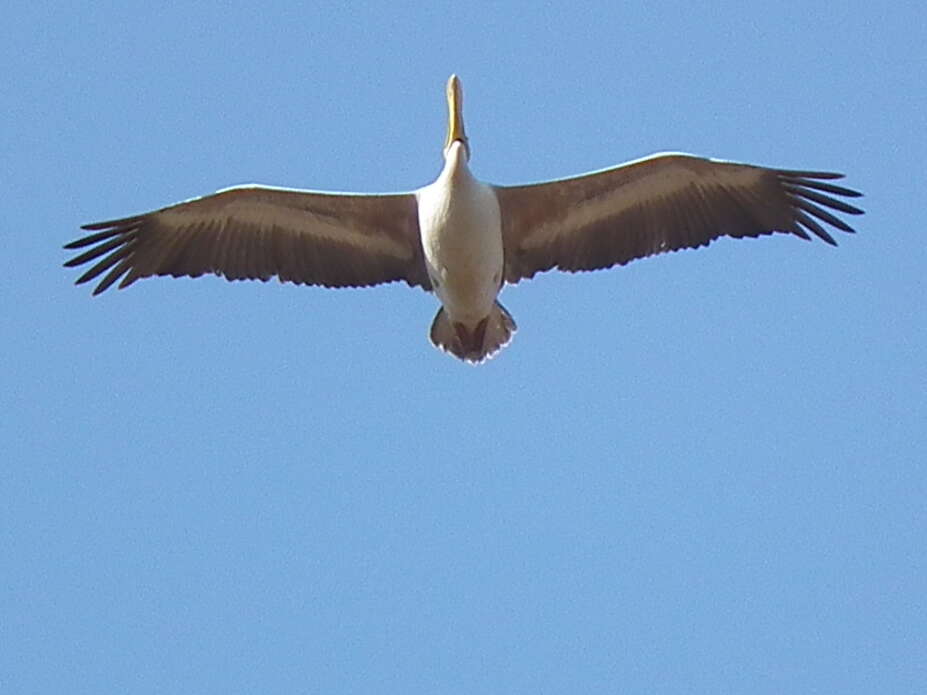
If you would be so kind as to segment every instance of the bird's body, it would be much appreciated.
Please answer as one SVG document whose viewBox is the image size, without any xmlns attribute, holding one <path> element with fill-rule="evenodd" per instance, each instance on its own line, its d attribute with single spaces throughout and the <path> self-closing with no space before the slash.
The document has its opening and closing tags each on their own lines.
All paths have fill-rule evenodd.
<svg viewBox="0 0 927 695">
<path fill-rule="evenodd" d="M 478 321 L 486 316 L 502 284 L 503 256 L 501 217 L 497 198 L 492 187 L 476 180 L 469 171 L 460 142 L 452 144 L 446 165 L 437 180 L 417 193 L 420 227 L 427 270 L 435 293 L 453 319 L 468 322 Z"/>
<path fill-rule="evenodd" d="M 419 222 L 426 266 L 433 290 L 441 301 L 443 308 L 436 317 L 431 333 L 432 343 L 464 359 L 480 360 L 488 349 L 495 351 L 509 340 L 512 331 L 496 321 L 489 323 L 486 317 L 495 316 L 494 306 L 501 287 L 504 268 L 501 215 L 496 194 L 492 187 L 475 179 L 468 168 L 465 147 L 459 140 L 449 145 L 444 168 L 436 181 L 417 192 Z M 490 345 L 486 344 L 486 323 L 490 328 Z"/>
<path fill-rule="evenodd" d="M 432 343 L 465 361 L 480 363 L 508 343 L 516 324 L 496 299 L 503 286 L 552 268 L 570 271 L 601 269 L 654 254 L 706 245 L 720 236 L 753 237 L 780 232 L 810 239 L 807 231 L 834 245 L 822 222 L 846 232 L 854 231 L 825 207 L 851 215 L 863 212 L 833 196 L 858 197 L 858 192 L 829 183 L 840 174 L 770 169 L 679 154 L 658 155 L 587 175 L 523 186 L 495 186 L 475 180 L 469 169 L 470 146 L 463 129 L 461 84 L 453 75 L 448 84 L 449 121 L 444 167 L 436 181 L 414 192 L 378 195 L 325 193 L 254 186 L 229 189 L 142 215 L 87 225 L 93 233 L 65 246 L 72 249 L 90 247 L 64 265 L 75 266 L 99 259 L 77 283 L 103 275 L 94 293 L 100 293 L 119 279 L 121 288 L 149 275 L 193 276 L 211 272 L 232 279 L 270 279 L 330 287 L 365 286 L 400 280 L 435 293 L 442 304 L 431 327 Z"/>
</svg>

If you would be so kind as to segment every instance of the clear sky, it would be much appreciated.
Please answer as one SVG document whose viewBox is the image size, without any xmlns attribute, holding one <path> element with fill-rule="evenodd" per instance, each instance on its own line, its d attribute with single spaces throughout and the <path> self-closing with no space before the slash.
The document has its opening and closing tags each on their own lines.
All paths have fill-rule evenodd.
<svg viewBox="0 0 927 695">
<path fill-rule="evenodd" d="M 509 3 L 431 3 L 162 4 L 13 2 L 0 26 L 2 197 L 0 412 L 0 694 L 15 693 L 920 693 L 927 692 L 925 542 L 927 535 L 924 191 L 927 13 L 922 3 Z M 720 243 L 595 274 L 539 276 L 502 293 L 521 330 L 499 357 L 475 369 L 434 350 L 426 338 L 437 300 L 406 285 L 344 291 L 209 279 L 152 279 L 95 298 L 62 263 L 79 224 L 137 213 L 243 182 L 351 192 L 411 190 L 432 180 L 440 168 L 445 123 L 444 82 L 453 71 L 462 77 L 475 174 L 495 183 L 518 183 L 581 173 L 666 149 L 782 167 L 844 171 L 868 212 L 836 248 L 786 237 Z"/>
</svg>

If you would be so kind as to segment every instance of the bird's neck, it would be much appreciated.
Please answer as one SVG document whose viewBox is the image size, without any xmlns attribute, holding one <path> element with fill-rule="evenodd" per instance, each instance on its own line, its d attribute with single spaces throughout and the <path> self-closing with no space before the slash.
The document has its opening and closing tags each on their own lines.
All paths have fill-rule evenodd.
<svg viewBox="0 0 927 695">
<path fill-rule="evenodd" d="M 467 180 L 472 178 L 468 165 L 468 159 L 469 157 L 466 145 L 460 141 L 453 141 L 445 152 L 445 164 L 440 177 L 455 180 Z"/>
</svg>

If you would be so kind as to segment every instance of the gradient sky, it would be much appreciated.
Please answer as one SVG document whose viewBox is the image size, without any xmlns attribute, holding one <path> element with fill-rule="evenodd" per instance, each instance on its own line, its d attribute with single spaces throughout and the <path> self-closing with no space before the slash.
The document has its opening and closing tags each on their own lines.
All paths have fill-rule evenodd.
<svg viewBox="0 0 927 695">
<path fill-rule="evenodd" d="M 13 3 L 0 28 L 3 227 L 0 387 L 0 693 L 811 693 L 927 693 L 925 265 L 924 224 L 927 11 L 921 3 L 576 3 L 221 4 Z M 441 166 L 445 79 L 454 71 L 463 79 L 474 172 L 487 181 L 517 183 L 581 173 L 666 149 L 782 167 L 844 171 L 868 212 L 836 248 L 786 237 L 720 243 L 595 274 L 547 274 L 504 291 L 502 299 L 521 327 L 512 345 L 478 369 L 439 354 L 426 340 L 437 300 L 405 286 L 335 291 L 269 283 L 153 279 L 95 298 L 62 263 L 81 223 L 138 213 L 241 182 L 348 191 L 408 191 L 432 180 Z"/>
</svg>

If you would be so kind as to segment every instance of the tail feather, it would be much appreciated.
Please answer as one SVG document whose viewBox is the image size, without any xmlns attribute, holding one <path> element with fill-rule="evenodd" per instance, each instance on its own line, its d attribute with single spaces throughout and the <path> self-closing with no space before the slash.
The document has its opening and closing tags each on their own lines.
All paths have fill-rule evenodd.
<svg viewBox="0 0 927 695">
<path fill-rule="evenodd" d="M 509 343 L 517 328 L 514 320 L 501 304 L 496 301 L 488 316 L 472 325 L 452 321 L 443 306 L 439 309 L 431 326 L 430 337 L 432 344 L 436 347 L 455 356 L 460 359 L 475 364 L 480 363 L 490 358 Z"/>
</svg>

